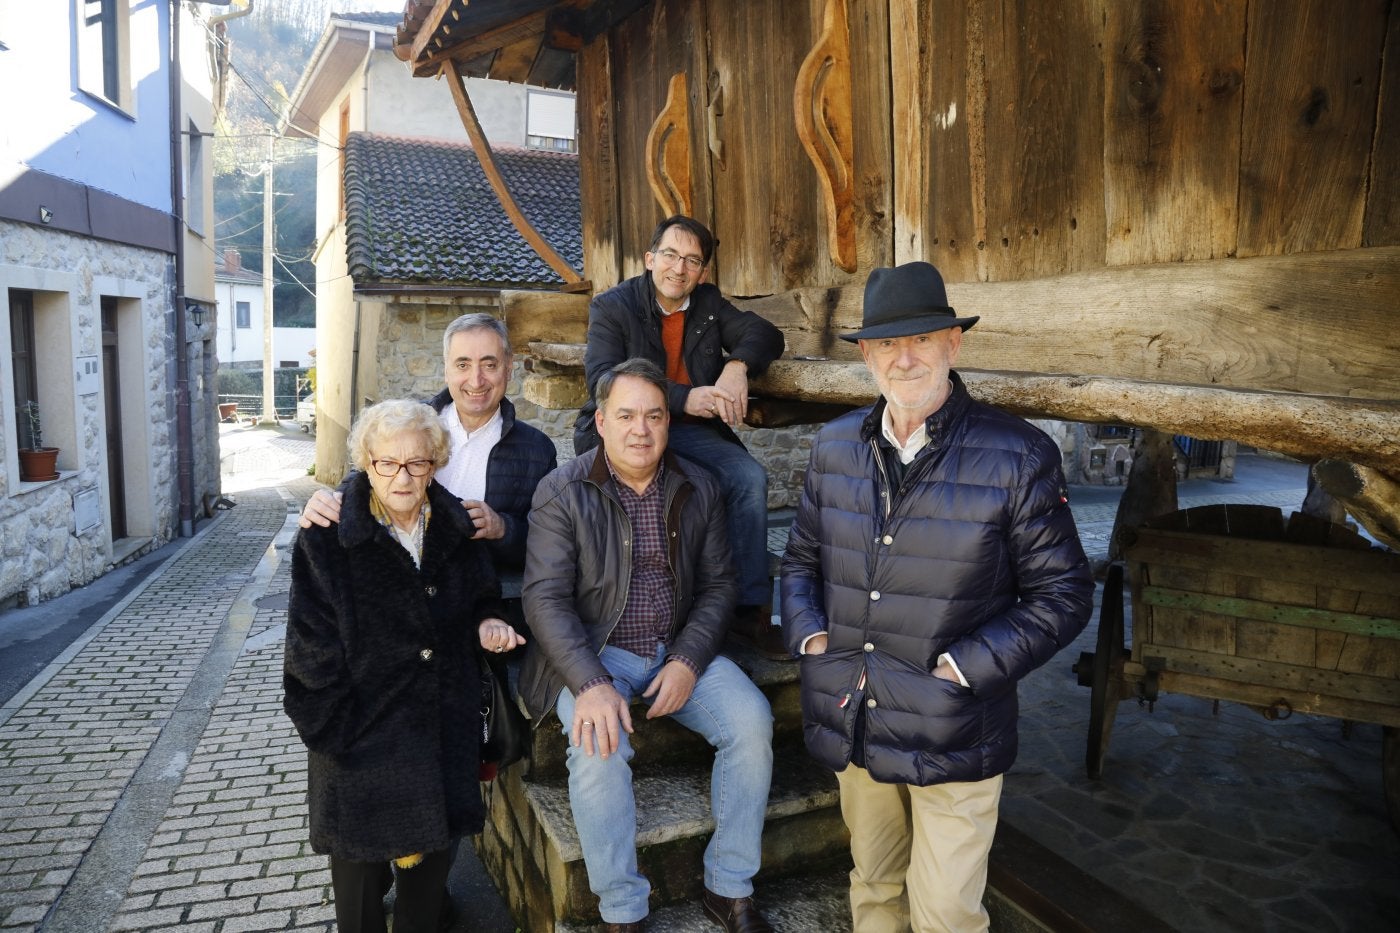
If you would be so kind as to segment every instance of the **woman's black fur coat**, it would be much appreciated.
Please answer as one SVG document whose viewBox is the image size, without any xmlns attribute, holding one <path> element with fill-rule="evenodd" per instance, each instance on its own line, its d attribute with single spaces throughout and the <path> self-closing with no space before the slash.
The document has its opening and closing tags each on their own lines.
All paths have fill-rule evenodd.
<svg viewBox="0 0 1400 933">
<path fill-rule="evenodd" d="M 293 552 L 284 673 L 284 707 L 309 751 L 309 804 L 312 849 L 354 861 L 377 861 L 446 849 L 453 839 L 479 832 L 484 822 L 478 772 L 481 721 L 477 626 L 482 619 L 501 616 L 498 581 L 485 546 L 470 539 L 472 529 L 458 500 L 434 481 L 427 492 L 433 513 L 426 532 L 421 571 L 407 552 L 371 515 L 369 479 L 361 472 L 346 491 L 339 525 L 301 530 Z"/>
</svg>

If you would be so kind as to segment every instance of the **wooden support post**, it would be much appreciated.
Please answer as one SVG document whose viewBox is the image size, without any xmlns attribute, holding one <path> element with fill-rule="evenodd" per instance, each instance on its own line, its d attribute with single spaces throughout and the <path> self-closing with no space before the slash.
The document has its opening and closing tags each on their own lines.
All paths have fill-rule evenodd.
<svg viewBox="0 0 1400 933">
<path fill-rule="evenodd" d="M 1141 440 L 1135 447 L 1134 458 L 1127 485 L 1119 502 L 1111 538 L 1108 555 L 1110 562 L 1123 558 L 1128 542 L 1125 537 L 1150 518 L 1176 511 L 1178 507 L 1176 470 L 1172 434 L 1144 428 Z"/>
<path fill-rule="evenodd" d="M 1344 504 L 1347 511 L 1377 539 L 1400 551 L 1400 481 L 1380 471 L 1358 464 L 1329 459 L 1317 462 L 1314 469 L 1320 485 Z"/>
<path fill-rule="evenodd" d="M 465 77 L 458 62 L 444 62 L 442 74 L 446 77 L 461 119 L 484 172 L 503 209 L 519 233 L 536 252 L 565 282 L 565 291 L 587 291 L 590 287 L 583 279 L 581 274 L 549 244 L 524 215 L 515 201 L 494 160 L 494 156 L 476 115 L 465 85 Z"/>
</svg>

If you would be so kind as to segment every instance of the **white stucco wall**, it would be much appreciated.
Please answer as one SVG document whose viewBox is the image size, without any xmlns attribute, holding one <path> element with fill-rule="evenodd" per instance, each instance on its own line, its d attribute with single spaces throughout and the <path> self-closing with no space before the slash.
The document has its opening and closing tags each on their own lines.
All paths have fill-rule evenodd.
<svg viewBox="0 0 1400 933">
<path fill-rule="evenodd" d="M 75 6 L 72 0 L 46 0 L 42 2 L 0 2 L 0 37 L 8 48 L 0 56 L 0 125 L 0 178 L 6 164 L 24 165 L 67 179 L 80 181 L 142 205 L 167 212 L 171 209 L 168 64 L 165 51 L 170 3 L 132 3 L 129 16 L 130 80 L 134 93 L 130 114 L 75 87 L 76 70 L 72 24 Z"/>
</svg>

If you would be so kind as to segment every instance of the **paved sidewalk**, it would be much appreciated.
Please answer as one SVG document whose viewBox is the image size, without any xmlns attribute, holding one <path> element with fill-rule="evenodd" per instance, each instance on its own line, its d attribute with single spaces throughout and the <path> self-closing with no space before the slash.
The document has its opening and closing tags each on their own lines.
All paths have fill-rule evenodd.
<svg viewBox="0 0 1400 933">
<path fill-rule="evenodd" d="M 304 751 L 281 712 L 280 672 L 290 544 L 299 505 L 318 485 L 306 475 L 312 441 L 289 430 L 237 427 L 224 433 L 236 506 L 206 524 L 0 709 L 0 931 L 330 930 L 329 871 L 306 843 Z M 1386 820 L 1380 788 L 1378 730 L 1357 725 L 1346 738 L 1336 721 L 1299 716 L 1273 724 L 1238 706 L 1168 696 L 1152 712 L 1122 703 L 1102 781 L 1082 776 L 1089 696 L 1068 671 L 1080 650 L 1093 650 L 1093 628 L 1028 681 L 1021 694 L 1025 722 L 1021 756 L 1007 783 L 1004 814 L 1015 826 L 1183 930 L 1367 931 L 1400 929 L 1400 841 Z M 452 885 L 464 916 L 454 930 L 502 933 L 513 930 L 465 846 Z M 1230 488 L 1184 486 L 1184 503 L 1269 500 L 1290 508 L 1302 499 L 1300 485 L 1241 482 Z M 1101 490 L 1076 491 L 1074 506 L 1090 551 L 1107 542 L 1117 496 Z"/>
<path fill-rule="evenodd" d="M 298 792 L 254 812 L 250 799 L 266 805 L 270 787 L 296 785 L 285 757 L 257 758 L 247 747 L 234 751 L 246 768 L 213 794 L 204 784 L 228 716 L 247 719 L 247 710 L 215 709 L 222 696 L 243 704 L 259 690 L 240 690 L 247 665 L 238 664 L 256 620 L 270 617 L 254 604 L 267 593 L 290 537 L 288 499 L 272 488 L 242 494 L 237 507 L 213 520 L 0 710 L 0 876 L 0 928 L 59 930 L 156 929 L 195 919 L 199 910 L 212 919 L 232 918 L 223 874 L 262 874 L 275 855 L 272 830 L 248 831 L 278 818 L 287 820 L 287 846 L 302 849 Z M 254 674 L 271 701 L 260 722 L 242 722 L 239 728 L 260 733 L 251 745 L 267 748 L 278 741 L 276 673 Z M 239 811 L 252 816 L 223 831 L 213 810 Z M 202 795 L 212 808 L 197 813 L 192 796 Z M 167 827 L 185 814 L 197 825 Z M 254 928 L 226 922 L 221 930 Z M 164 874 L 149 867 L 163 862 Z"/>
</svg>

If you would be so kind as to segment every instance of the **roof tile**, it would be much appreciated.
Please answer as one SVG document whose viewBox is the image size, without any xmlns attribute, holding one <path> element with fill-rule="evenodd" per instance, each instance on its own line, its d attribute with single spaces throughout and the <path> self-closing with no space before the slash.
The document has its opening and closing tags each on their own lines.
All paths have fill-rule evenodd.
<svg viewBox="0 0 1400 933">
<path fill-rule="evenodd" d="M 345 159 L 347 265 L 356 285 L 415 284 L 470 287 L 506 287 L 555 286 L 563 281 L 523 239 L 500 206 L 473 149 L 466 144 L 353 132 L 347 137 Z M 492 146 L 496 162 L 522 212 L 542 236 L 576 269 L 583 268 L 578 157 L 574 154 L 530 150 L 509 146 Z"/>
</svg>

